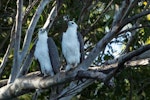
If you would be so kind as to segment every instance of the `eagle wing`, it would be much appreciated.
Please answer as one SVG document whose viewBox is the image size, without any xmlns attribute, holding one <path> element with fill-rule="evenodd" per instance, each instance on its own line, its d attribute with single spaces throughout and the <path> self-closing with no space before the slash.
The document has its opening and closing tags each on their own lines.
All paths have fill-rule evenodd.
<svg viewBox="0 0 150 100">
<path fill-rule="evenodd" d="M 55 43 L 51 37 L 50 36 L 47 40 L 49 52 L 49 54 L 51 61 L 52 67 L 55 74 L 59 72 L 60 72 L 60 64 L 59 55 L 57 47 Z"/>
<path fill-rule="evenodd" d="M 77 32 L 78 39 L 80 44 L 80 51 L 81 55 L 80 60 L 80 64 L 84 59 L 84 42 L 83 37 L 80 32 Z"/>
</svg>

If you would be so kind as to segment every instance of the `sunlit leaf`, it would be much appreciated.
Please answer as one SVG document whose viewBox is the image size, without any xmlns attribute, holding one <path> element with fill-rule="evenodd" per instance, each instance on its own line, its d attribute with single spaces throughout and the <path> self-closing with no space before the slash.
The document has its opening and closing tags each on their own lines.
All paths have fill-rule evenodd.
<svg viewBox="0 0 150 100">
<path fill-rule="evenodd" d="M 147 20 L 149 20 L 150 22 L 150 14 L 147 15 Z"/>
<path fill-rule="evenodd" d="M 145 0 L 143 3 L 146 7 L 147 3 Z"/>
<path fill-rule="evenodd" d="M 150 37 L 148 38 L 147 39 L 145 43 L 146 44 L 150 44 Z"/>
</svg>

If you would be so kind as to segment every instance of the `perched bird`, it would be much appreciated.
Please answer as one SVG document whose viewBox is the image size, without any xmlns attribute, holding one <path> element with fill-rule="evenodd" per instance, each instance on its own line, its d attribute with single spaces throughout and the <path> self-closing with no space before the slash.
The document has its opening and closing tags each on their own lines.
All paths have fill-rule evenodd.
<svg viewBox="0 0 150 100">
<path fill-rule="evenodd" d="M 47 31 L 46 30 L 41 28 L 40 30 L 39 28 L 38 36 L 38 40 L 36 44 L 34 55 L 36 60 L 37 59 L 40 65 L 41 71 L 43 75 L 44 73 L 44 76 L 48 76 L 49 75 L 54 76 L 54 72 L 52 67 L 50 55 L 48 54 L 50 54 L 48 44 L 48 40 Z"/>
<path fill-rule="evenodd" d="M 67 71 L 74 67 L 75 67 L 79 64 L 81 60 L 80 61 L 81 57 L 81 45 L 80 41 L 81 43 L 80 39 L 81 41 L 80 37 L 81 39 L 81 35 L 79 32 L 79 36 L 77 31 L 78 25 L 73 21 L 68 21 L 68 27 L 66 31 L 67 32 L 63 32 L 62 41 L 62 52 L 66 60 L 67 64 L 66 68 L 65 70 Z M 82 44 L 83 46 L 83 43 Z"/>
<path fill-rule="evenodd" d="M 41 29 L 43 28 L 39 29 L 38 36 L 38 40 L 35 46 L 35 48 L 34 55 L 37 60 L 38 60 L 42 74 L 44 74 L 44 76 L 55 76 L 53 75 L 57 73 L 60 72 L 60 66 L 59 55 L 57 47 L 55 43 L 52 38 L 47 36 L 47 32 L 46 29 Z M 57 87 L 53 86 L 55 87 L 51 87 L 51 92 L 52 90 L 51 94 L 53 95 L 57 94 L 57 91 L 58 93 L 61 87 L 59 86 Z M 37 89 L 35 93 L 32 98 L 32 100 L 37 100 L 37 98 L 41 91 L 40 89 Z"/>
</svg>

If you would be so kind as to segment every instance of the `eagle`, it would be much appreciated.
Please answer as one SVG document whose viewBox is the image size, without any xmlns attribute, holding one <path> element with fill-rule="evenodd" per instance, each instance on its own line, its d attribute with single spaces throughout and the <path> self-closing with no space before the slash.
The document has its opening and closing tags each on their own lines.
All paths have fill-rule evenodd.
<svg viewBox="0 0 150 100">
<path fill-rule="evenodd" d="M 77 31 L 78 25 L 73 21 L 68 21 L 68 27 L 66 31 L 67 32 L 63 32 L 62 39 L 62 52 L 64 56 L 67 63 L 67 65 L 65 69 L 67 71 L 74 67 L 76 67 L 84 58 L 83 54 L 84 46 L 83 39 L 82 35 L 78 32 Z"/>
<path fill-rule="evenodd" d="M 51 37 L 48 37 L 46 29 L 42 28 L 40 28 L 38 32 L 38 39 L 36 44 L 35 47 L 34 55 L 35 59 L 37 59 L 40 66 L 41 71 L 44 76 L 55 76 L 53 75 L 57 73 L 60 72 L 60 64 L 59 55 L 57 47 L 55 43 Z M 35 93 L 32 98 L 34 99 L 32 100 L 35 100 L 41 91 L 40 89 L 37 89 Z M 52 93 L 56 94 L 55 93 L 57 92 L 57 88 L 59 89 L 59 87 L 53 87 L 52 86 L 51 91 L 53 91 Z"/>
<path fill-rule="evenodd" d="M 60 63 L 59 62 L 59 56 L 57 48 L 52 38 L 50 37 L 48 37 L 46 29 L 40 28 L 38 32 L 38 40 L 35 47 L 35 51 L 34 53 L 35 59 L 37 59 L 39 63 L 41 71 L 44 76 L 54 76 L 55 73 L 59 72 Z"/>
</svg>

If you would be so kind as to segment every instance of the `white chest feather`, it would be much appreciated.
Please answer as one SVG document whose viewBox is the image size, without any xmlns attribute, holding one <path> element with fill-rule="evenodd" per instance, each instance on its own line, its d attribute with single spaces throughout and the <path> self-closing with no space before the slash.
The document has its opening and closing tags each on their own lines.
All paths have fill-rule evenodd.
<svg viewBox="0 0 150 100">
<path fill-rule="evenodd" d="M 80 46 L 77 35 L 77 30 L 71 29 L 72 28 L 68 29 L 67 30 L 64 34 L 63 32 L 62 45 L 62 51 L 66 60 L 68 64 L 73 64 L 77 65 L 80 61 Z"/>
</svg>

